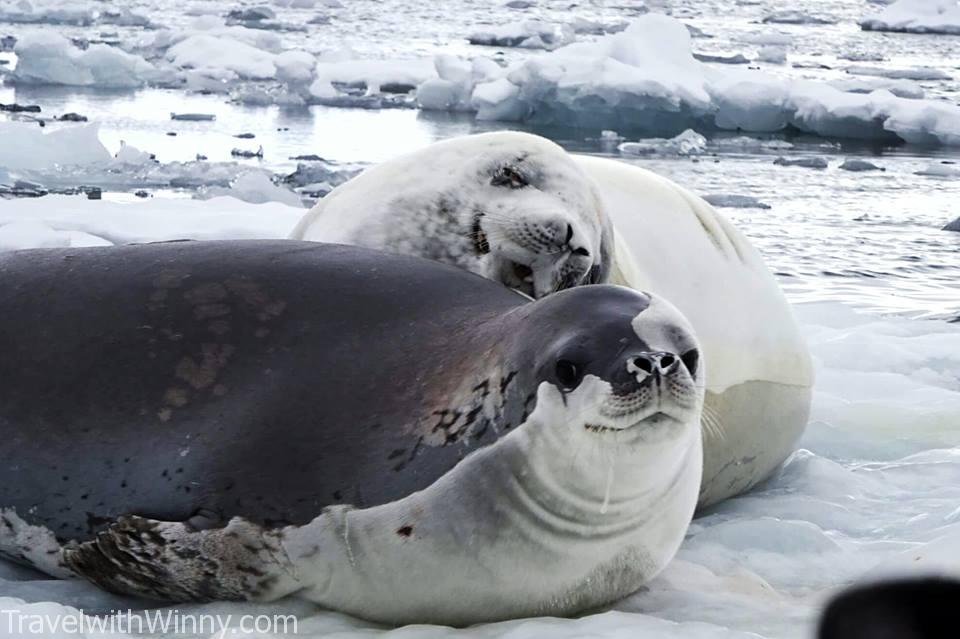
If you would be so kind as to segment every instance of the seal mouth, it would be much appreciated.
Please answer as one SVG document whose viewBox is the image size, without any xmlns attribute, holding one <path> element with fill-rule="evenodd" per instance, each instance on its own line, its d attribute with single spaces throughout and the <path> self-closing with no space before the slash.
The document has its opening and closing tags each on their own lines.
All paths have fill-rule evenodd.
<svg viewBox="0 0 960 639">
<path fill-rule="evenodd" d="M 682 423 L 682 420 L 674 416 L 661 411 L 657 411 L 646 416 L 625 426 L 615 426 L 592 423 L 585 423 L 584 428 L 588 431 L 596 433 L 617 432 L 621 432 L 630 430 L 647 425 L 656 425 L 668 422 Z"/>
</svg>

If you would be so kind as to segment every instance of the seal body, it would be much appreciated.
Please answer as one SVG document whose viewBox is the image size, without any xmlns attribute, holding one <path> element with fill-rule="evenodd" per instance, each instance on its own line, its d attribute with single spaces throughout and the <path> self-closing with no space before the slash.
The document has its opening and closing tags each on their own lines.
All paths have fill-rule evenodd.
<svg viewBox="0 0 960 639">
<path fill-rule="evenodd" d="M 290 236 L 294 239 L 348 243 L 447 262 L 495 280 L 536 297 L 581 284 L 605 282 L 610 268 L 611 234 L 596 189 L 574 160 L 559 146 L 539 136 L 513 132 L 496 132 L 446 140 L 371 168 L 327 195 L 302 219 Z"/>
<path fill-rule="evenodd" d="M 561 288 L 592 282 L 611 282 L 661 294 L 687 316 L 704 345 L 708 374 L 703 426 L 705 464 L 700 506 L 707 506 L 743 492 L 765 478 L 790 455 L 808 420 L 813 378 L 809 352 L 781 290 L 753 245 L 709 204 L 673 182 L 648 171 L 618 161 L 569 154 L 543 138 L 519 132 L 499 132 L 450 139 L 377 166 L 331 192 L 297 225 L 293 238 L 345 242 L 452 263 L 538 297 Z M 596 259 L 598 240 L 600 259 L 585 278 L 579 276 L 585 266 L 572 270 L 576 276 L 562 276 L 562 268 L 578 241 Z M 574 243 L 529 242 L 524 252 L 516 249 L 511 237 L 555 237 L 566 220 L 571 220 Z M 506 167 L 519 172 L 520 181 L 506 181 L 500 171 Z"/>
<path fill-rule="evenodd" d="M 624 597 L 658 572 L 679 547 L 695 505 L 701 470 L 700 417 L 704 368 L 692 329 L 677 311 L 661 298 L 614 286 L 577 287 L 536 302 L 453 266 L 353 247 L 284 241 L 173 242 L 129 247 L 21 251 L 0 256 L 0 379 L 0 456 L 0 554 L 63 577 L 82 576 L 111 591 L 173 601 L 268 600 L 293 594 L 336 609 L 388 623 L 424 622 L 462 624 L 534 614 L 571 614 Z"/>
<path fill-rule="evenodd" d="M 707 364 L 706 395 L 703 419 L 705 467 L 699 505 L 706 506 L 743 492 L 765 478 L 792 453 L 809 417 L 813 380 L 811 357 L 788 303 L 758 251 L 741 232 L 702 199 L 673 182 L 644 169 L 613 160 L 577 155 L 576 160 L 597 184 L 615 229 L 615 261 L 610 281 L 665 296 L 687 317 L 699 337 Z"/>
</svg>

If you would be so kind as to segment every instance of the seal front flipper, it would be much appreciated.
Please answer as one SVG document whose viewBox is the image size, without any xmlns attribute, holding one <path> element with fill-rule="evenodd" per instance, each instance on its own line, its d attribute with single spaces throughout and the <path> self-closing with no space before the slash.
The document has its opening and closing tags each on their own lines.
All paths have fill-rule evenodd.
<svg viewBox="0 0 960 639">
<path fill-rule="evenodd" d="M 269 600 L 297 591 L 301 587 L 294 574 L 294 568 L 281 545 L 282 529 L 266 529 L 239 517 L 232 518 L 223 528 L 199 530 L 184 522 L 164 522 L 136 516 L 125 516 L 118 519 L 92 541 L 65 546 L 62 551 L 64 561 L 73 571 L 101 587 L 116 593 L 173 601 Z"/>
</svg>

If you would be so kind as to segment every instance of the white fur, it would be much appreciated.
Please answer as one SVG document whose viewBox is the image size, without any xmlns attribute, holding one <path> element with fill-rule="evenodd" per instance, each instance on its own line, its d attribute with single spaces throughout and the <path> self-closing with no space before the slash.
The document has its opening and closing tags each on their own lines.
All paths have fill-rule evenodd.
<svg viewBox="0 0 960 639">
<path fill-rule="evenodd" d="M 675 183 L 649 171 L 617 161 L 587 156 L 574 157 L 600 188 L 607 213 L 615 229 L 615 266 L 611 282 L 663 295 L 689 319 L 703 347 L 704 359 L 708 362 L 707 389 L 717 393 L 744 381 L 761 380 L 811 387 L 813 380 L 811 359 L 786 300 L 758 252 L 743 235 L 706 202 Z"/>
<path fill-rule="evenodd" d="M 565 264 L 585 272 L 600 262 L 601 236 L 605 219 L 600 210 L 598 193 L 573 159 L 554 143 L 538 136 L 509 132 L 482 134 L 440 142 L 372 168 L 331 192 L 305 215 L 290 236 L 295 239 L 355 244 L 402 254 L 418 255 L 451 263 L 481 275 L 520 287 L 520 283 L 503 278 L 504 263 L 520 263 L 534 270 L 529 292 L 540 296 L 556 291 Z M 531 178 L 531 185 L 516 189 L 491 183 L 497 167 L 515 166 Z M 574 231 L 568 247 L 550 245 L 535 253 L 527 243 L 547 230 L 561 242 L 568 226 Z M 474 241 L 474 221 L 479 213 L 483 238 L 491 251 L 479 255 Z M 587 256 L 572 254 L 574 248 L 587 252 Z"/>
<path fill-rule="evenodd" d="M 557 389 L 544 381 L 538 389 L 537 407 L 524 424 L 492 446 L 477 451 L 429 488 L 396 502 L 364 510 L 336 508 L 303 527 L 287 530 L 282 544 L 301 576 L 314 579 L 299 595 L 325 606 L 392 623 L 429 621 L 457 625 L 510 617 L 568 614 L 616 600 L 637 589 L 661 570 L 677 551 L 695 508 L 701 473 L 699 407 L 679 413 L 686 421 L 645 422 L 619 431 L 591 432 L 584 424 L 599 420 L 598 404 L 609 392 L 609 384 L 589 376 L 564 401 Z M 408 526 L 409 536 L 397 533 Z"/>
</svg>

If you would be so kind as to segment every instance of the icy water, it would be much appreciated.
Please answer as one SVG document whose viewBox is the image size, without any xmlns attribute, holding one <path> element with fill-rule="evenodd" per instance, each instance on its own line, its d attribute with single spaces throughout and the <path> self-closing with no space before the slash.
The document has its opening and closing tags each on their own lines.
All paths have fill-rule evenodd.
<svg viewBox="0 0 960 639">
<path fill-rule="evenodd" d="M 759 248 L 795 306 L 816 360 L 818 378 L 811 424 L 798 452 L 776 477 L 750 494 L 725 503 L 695 521 L 676 561 L 648 588 L 603 613 L 574 620 L 523 620 L 459 630 L 431 627 L 385 629 L 296 602 L 267 606 L 213 605 L 188 608 L 216 615 L 287 612 L 298 615 L 300 636 L 481 637 L 810 637 L 819 607 L 836 588 L 868 576 L 914 570 L 960 573 L 960 327 L 946 320 L 960 318 L 960 234 L 940 230 L 960 215 L 960 148 L 855 142 L 789 134 L 755 136 L 747 142 L 736 134 L 707 131 L 708 147 L 694 156 L 660 153 L 631 158 L 603 141 L 599 129 L 534 129 L 573 151 L 617 157 L 665 175 L 703 196 L 752 196 L 766 207 L 721 209 Z M 650 10 L 669 13 L 706 34 L 694 38 L 695 52 L 755 57 L 764 38 L 790 36 L 787 65 L 753 63 L 776 75 L 794 79 L 878 81 L 876 77 L 847 73 L 854 64 L 889 71 L 923 66 L 941 72 L 942 80 L 900 80 L 900 87 L 955 104 L 960 96 L 960 37 L 861 32 L 855 21 L 881 6 L 859 1 L 677 1 L 537 2 L 528 9 L 508 9 L 500 3 L 348 0 L 330 0 L 304 10 L 273 5 L 278 20 L 306 26 L 307 31 L 278 31 L 283 49 L 302 48 L 315 54 L 349 51 L 353 57 L 410 59 L 418 64 L 438 52 L 515 60 L 542 52 L 468 45 L 466 33 L 533 17 L 558 23 L 577 17 L 609 24 L 627 21 Z M 175 173 L 202 155 L 229 179 L 252 167 L 282 176 L 297 168 L 293 156 L 316 153 L 332 166 L 362 167 L 452 136 L 522 125 L 474 121 L 470 115 L 429 112 L 410 108 L 375 110 L 310 106 L 243 106 L 224 96 L 155 88 L 111 92 L 50 87 L 0 86 L 0 103 L 39 104 L 45 115 L 79 112 L 100 126 L 100 140 L 113 153 L 123 142 L 152 153 Z M 0 244 L 5 224 L 43 224 L 62 231 L 121 241 L 198 237 L 284 236 L 301 212 L 277 203 L 254 205 L 235 200 L 173 203 L 198 192 L 139 170 L 79 173 L 52 167 L 30 175 L 48 187 L 97 184 L 105 190 L 103 203 L 76 196 L 0 201 Z M 61 615 L 69 606 L 101 613 L 121 604 L 81 584 L 45 581 L 0 565 L 0 608 Z M 257 3 L 155 1 L 125 4 L 160 25 L 183 29 L 199 14 L 224 15 L 228 10 Z M 153 33 L 140 27 L 0 24 L 0 37 L 47 29 L 74 38 L 131 44 Z M 788 8 L 835 21 L 829 24 L 762 24 L 763 17 Z M 773 164 L 778 157 L 825 159 L 826 169 Z M 214 122 L 170 121 L 170 112 L 214 113 Z M 869 160 L 883 170 L 852 172 L 838 168 L 847 159 Z M 257 150 L 262 145 L 263 159 L 235 160 L 231 149 Z M 630 142 L 650 133 L 619 128 Z M 144 188 L 154 197 L 142 202 L 132 194 Z M 7 51 L 0 58 L 15 66 L 17 56 Z M 318 16 L 330 18 L 326 24 L 306 24 Z M 934 164 L 943 176 L 923 175 Z M 47 131 L 72 126 L 50 122 Z M 0 0 L 0 12 L 16 3 Z"/>
</svg>

